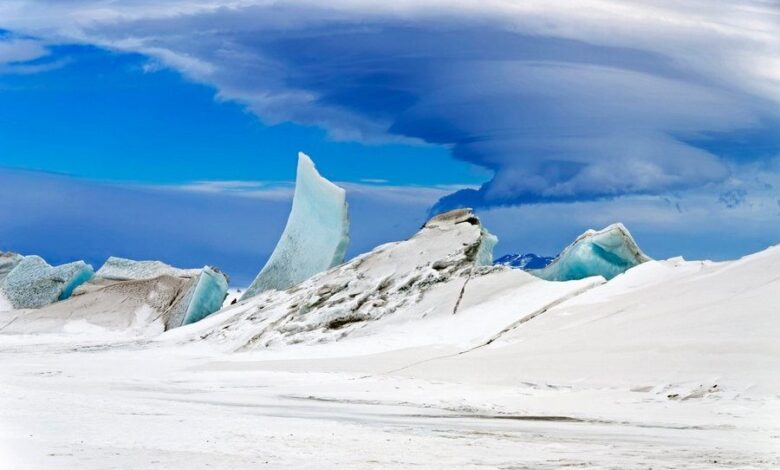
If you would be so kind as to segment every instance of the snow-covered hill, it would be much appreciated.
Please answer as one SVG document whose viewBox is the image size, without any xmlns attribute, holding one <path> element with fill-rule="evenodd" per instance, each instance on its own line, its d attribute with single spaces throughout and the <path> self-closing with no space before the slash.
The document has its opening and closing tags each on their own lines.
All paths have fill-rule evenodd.
<svg viewBox="0 0 780 470">
<path fill-rule="evenodd" d="M 384 245 L 285 291 L 268 291 L 230 306 L 199 322 L 158 334 L 160 330 L 112 331 L 90 324 L 82 314 L 63 312 L 56 329 L 24 331 L 31 318 L 15 311 L 12 325 L 0 330 L 0 463 L 12 469 L 205 468 L 499 468 L 780 468 L 780 307 L 780 246 L 732 262 L 647 260 L 608 281 L 597 276 L 575 281 L 549 282 L 520 270 L 490 264 L 494 239 L 469 210 L 462 210 L 432 219 L 410 240 Z"/>
</svg>

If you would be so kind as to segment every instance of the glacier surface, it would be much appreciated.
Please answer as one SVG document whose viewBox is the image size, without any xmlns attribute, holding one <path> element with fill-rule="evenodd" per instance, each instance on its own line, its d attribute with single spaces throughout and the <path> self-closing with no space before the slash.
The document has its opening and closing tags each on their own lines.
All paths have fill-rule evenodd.
<svg viewBox="0 0 780 470">
<path fill-rule="evenodd" d="M 598 231 L 589 230 L 581 235 L 545 268 L 527 271 L 548 281 L 564 281 L 581 279 L 592 276 L 601 276 L 609 280 L 633 267 L 650 260 L 640 249 L 627 229 L 621 223 L 616 223 Z"/>
<path fill-rule="evenodd" d="M 283 290 L 293 286 L 317 274 L 343 262 L 349 240 L 349 228 L 348 207 L 345 190 L 330 182 L 318 173 L 312 160 L 305 153 L 299 153 L 295 191 L 292 207 L 285 229 L 269 260 L 244 294 L 242 300 L 253 297 L 262 292 L 270 289 Z"/>
<path fill-rule="evenodd" d="M 10 269 L 0 283 L 0 287 L 6 298 L 14 308 L 39 308 L 70 297 L 74 289 L 90 279 L 94 273 L 93 268 L 82 261 L 78 261 L 54 267 L 38 256 L 24 256 Z"/>
</svg>

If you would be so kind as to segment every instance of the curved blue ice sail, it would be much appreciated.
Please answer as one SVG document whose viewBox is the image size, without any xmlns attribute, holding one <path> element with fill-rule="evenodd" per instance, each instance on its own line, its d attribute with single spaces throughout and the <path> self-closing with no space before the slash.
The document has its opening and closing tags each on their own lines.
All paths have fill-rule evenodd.
<svg viewBox="0 0 780 470">
<path fill-rule="evenodd" d="M 10 270 L 0 284 L 0 287 L 8 300 L 15 308 L 38 308 L 68 298 L 76 287 L 90 279 L 94 274 L 92 266 L 80 261 L 53 267 L 37 256 L 25 256 Z"/>
<path fill-rule="evenodd" d="M 269 289 L 283 290 L 293 286 L 317 274 L 343 262 L 349 240 L 349 228 L 348 209 L 345 190 L 337 186 L 320 175 L 311 159 L 303 153 L 299 153 L 295 191 L 292 207 L 285 229 L 269 260 L 242 297 L 247 299 Z"/>
<path fill-rule="evenodd" d="M 609 280 L 631 268 L 646 261 L 651 260 L 640 249 L 626 228 L 619 222 L 599 231 L 589 230 L 582 234 L 570 245 L 551 263 L 547 267 L 536 270 L 528 270 L 529 273 L 546 280 L 557 281 L 577 280 L 592 276 L 602 276 Z"/>
</svg>

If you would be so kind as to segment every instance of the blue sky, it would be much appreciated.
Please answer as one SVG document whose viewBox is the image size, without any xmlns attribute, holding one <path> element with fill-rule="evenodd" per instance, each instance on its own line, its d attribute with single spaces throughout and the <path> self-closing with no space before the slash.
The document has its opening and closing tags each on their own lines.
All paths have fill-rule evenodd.
<svg viewBox="0 0 780 470">
<path fill-rule="evenodd" d="M 203 180 L 246 180 L 289 181 L 293 179 L 297 152 L 302 150 L 315 155 L 319 166 L 333 178 L 344 181 L 381 180 L 402 185 L 478 184 L 489 176 L 489 172 L 476 166 L 452 160 L 445 148 L 430 145 L 383 144 L 363 145 L 357 142 L 334 142 L 321 128 L 290 123 L 267 126 L 237 102 L 215 100 L 215 89 L 206 85 L 193 83 L 171 69 L 149 69 L 149 59 L 141 55 L 107 51 L 94 46 L 51 46 L 49 55 L 33 64 L 64 64 L 51 70 L 30 74 L 5 74 L 0 77 L 0 147 L 4 166 L 58 172 L 75 176 L 100 180 L 171 184 Z"/>
<path fill-rule="evenodd" d="M 191 0 L 186 2 L 9 0 L 0 5 L 0 160 L 0 248 L 40 254 L 55 261 L 83 258 L 97 264 L 110 254 L 139 258 L 159 258 L 181 265 L 218 264 L 244 284 L 264 262 L 285 222 L 297 151 L 310 153 L 325 176 L 347 187 L 353 211 L 353 254 L 411 235 L 430 212 L 471 205 L 501 240 L 497 253 L 533 251 L 552 255 L 585 229 L 623 221 L 651 256 L 725 259 L 740 256 L 778 242 L 780 221 L 780 14 L 770 1 L 692 2 L 588 0 L 573 8 L 557 2 L 464 2 L 455 6 L 431 0 L 379 5 L 370 1 L 290 2 Z"/>
</svg>

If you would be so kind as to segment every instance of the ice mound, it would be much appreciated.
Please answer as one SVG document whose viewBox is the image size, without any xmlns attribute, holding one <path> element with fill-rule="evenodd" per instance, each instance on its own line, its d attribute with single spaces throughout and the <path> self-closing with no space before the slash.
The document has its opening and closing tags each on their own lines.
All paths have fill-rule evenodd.
<svg viewBox="0 0 780 470">
<path fill-rule="evenodd" d="M 66 264 L 54 267 L 38 256 L 3 256 L 0 266 L 0 273 L 4 273 L 0 288 L 3 292 L 6 300 L 16 309 L 27 308 L 39 308 L 70 297 L 74 289 L 91 278 L 94 273 L 91 266 L 81 261 Z"/>
<path fill-rule="evenodd" d="M 309 279 L 285 291 L 270 290 L 222 310 L 217 314 L 193 326 L 176 332 L 172 337 L 197 340 L 205 339 L 223 344 L 227 349 L 242 350 L 295 344 L 318 345 L 355 337 L 359 339 L 382 336 L 382 341 L 361 344 L 361 351 L 388 347 L 393 344 L 409 347 L 438 341 L 470 343 L 486 340 L 520 318 L 575 290 L 599 283 L 599 279 L 567 284 L 547 283 L 522 271 L 492 265 L 492 251 L 497 239 L 485 229 L 470 209 L 459 209 L 432 218 L 410 240 L 386 244 Z M 522 291 L 527 295 L 521 300 L 505 296 Z"/>
<path fill-rule="evenodd" d="M 589 230 L 582 234 L 545 268 L 528 271 L 540 278 L 551 281 L 564 281 L 581 279 L 592 276 L 601 276 L 609 280 L 633 267 L 650 260 L 640 249 L 626 228 L 621 223 L 616 223 L 599 231 Z"/>
<path fill-rule="evenodd" d="M 348 209 L 345 190 L 337 186 L 321 176 L 317 171 L 311 159 L 303 153 L 299 153 L 295 191 L 292 207 L 285 229 L 269 260 L 243 296 L 242 300 L 253 297 L 262 292 L 270 289 L 283 290 L 293 286 L 317 274 L 343 262 L 349 240 L 349 228 Z"/>
</svg>

